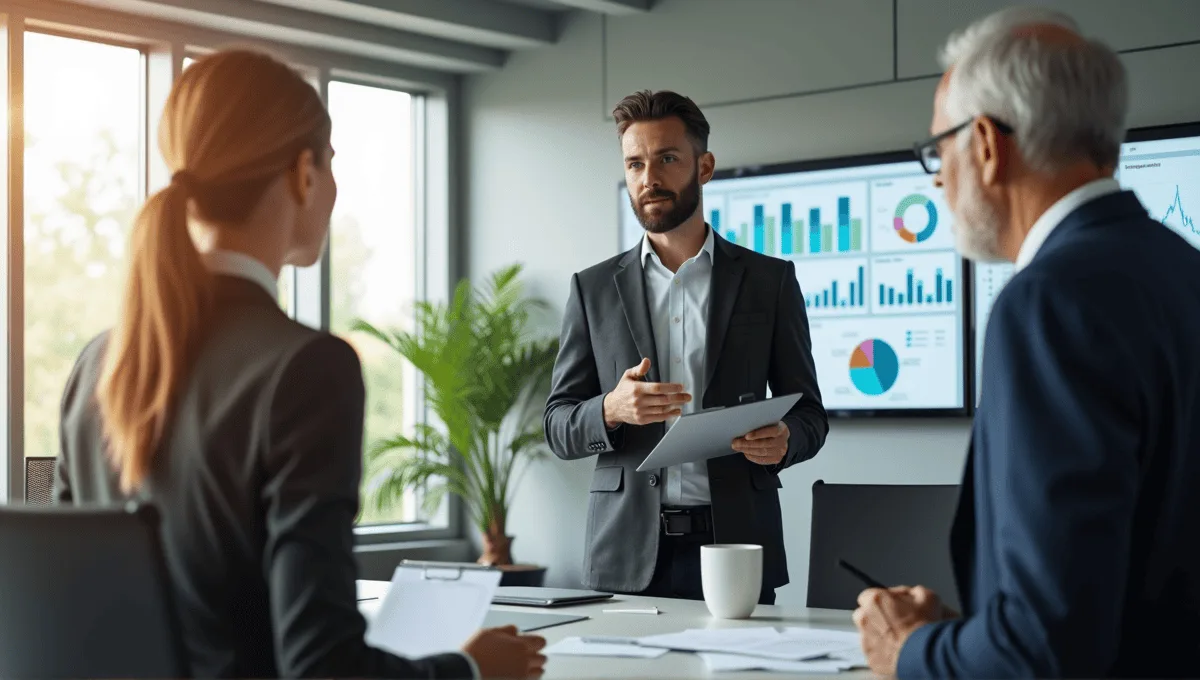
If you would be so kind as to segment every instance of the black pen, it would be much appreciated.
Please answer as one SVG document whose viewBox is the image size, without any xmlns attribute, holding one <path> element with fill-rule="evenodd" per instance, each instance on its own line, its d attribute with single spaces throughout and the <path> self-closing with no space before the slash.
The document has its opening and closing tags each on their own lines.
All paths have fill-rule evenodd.
<svg viewBox="0 0 1200 680">
<path fill-rule="evenodd" d="M 838 558 L 837 562 L 838 566 L 844 569 L 861 581 L 869 588 L 888 589 L 885 585 L 876 580 L 843 559 Z"/>
</svg>

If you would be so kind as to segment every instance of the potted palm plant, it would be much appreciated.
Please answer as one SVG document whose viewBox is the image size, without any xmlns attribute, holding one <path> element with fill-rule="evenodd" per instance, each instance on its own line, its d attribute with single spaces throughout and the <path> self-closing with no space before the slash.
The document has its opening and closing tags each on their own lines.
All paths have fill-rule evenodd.
<svg viewBox="0 0 1200 680">
<path fill-rule="evenodd" d="M 546 453 L 542 421 L 545 394 L 558 350 L 557 338 L 536 336 L 531 329 L 532 314 L 546 307 L 545 301 L 525 296 L 519 277 L 523 267 L 517 263 L 494 273 L 482 287 L 473 288 L 468 280 L 460 281 L 449 303 L 416 302 L 414 331 L 381 330 L 359 319 L 353 327 L 387 344 L 423 374 L 423 392 L 426 405 L 439 422 L 419 424 L 411 436 L 400 434 L 371 443 L 367 454 L 368 499 L 382 510 L 402 499 L 406 489 L 423 489 L 423 507 L 432 514 L 448 493 L 461 497 L 472 522 L 482 535 L 484 549 L 479 562 L 515 572 L 523 565 L 513 565 L 510 536 L 506 522 L 512 498 L 525 463 Z M 538 581 L 544 570 L 536 569 Z"/>
</svg>

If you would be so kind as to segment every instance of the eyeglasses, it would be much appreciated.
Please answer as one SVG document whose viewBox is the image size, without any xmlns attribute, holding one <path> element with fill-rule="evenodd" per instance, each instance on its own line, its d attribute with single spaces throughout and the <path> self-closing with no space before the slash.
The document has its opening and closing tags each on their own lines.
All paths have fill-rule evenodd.
<svg viewBox="0 0 1200 680">
<path fill-rule="evenodd" d="M 941 164 L 940 146 L 943 141 L 952 137 L 974 122 L 973 118 L 942 132 L 923 142 L 918 143 L 913 146 L 913 151 L 925 172 L 932 175 L 940 172 Z M 1000 133 L 1006 135 L 1012 134 L 1013 128 L 1007 124 L 989 116 L 985 117 L 992 122 Z"/>
</svg>

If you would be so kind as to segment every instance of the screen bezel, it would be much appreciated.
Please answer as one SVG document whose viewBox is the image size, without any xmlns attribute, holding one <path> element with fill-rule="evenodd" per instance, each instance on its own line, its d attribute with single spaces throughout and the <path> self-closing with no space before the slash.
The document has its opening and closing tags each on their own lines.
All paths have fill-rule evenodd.
<svg viewBox="0 0 1200 680">
<path fill-rule="evenodd" d="M 973 274 L 966 259 L 959 255 L 963 313 L 960 325 L 960 352 L 962 367 L 962 407 L 898 409 L 833 409 L 826 407 L 827 416 L 838 419 L 924 419 L 969 417 L 973 411 L 973 348 L 967 344 L 973 321 Z M 842 156 L 768 164 L 748 165 L 715 170 L 712 180 L 735 179 L 901 163 L 918 163 L 912 151 L 906 150 Z M 626 205 L 619 202 L 617 232 L 618 250 L 625 253 L 621 222 Z M 622 180 L 618 185 L 619 200 L 627 203 L 629 199 L 626 182 Z"/>
</svg>

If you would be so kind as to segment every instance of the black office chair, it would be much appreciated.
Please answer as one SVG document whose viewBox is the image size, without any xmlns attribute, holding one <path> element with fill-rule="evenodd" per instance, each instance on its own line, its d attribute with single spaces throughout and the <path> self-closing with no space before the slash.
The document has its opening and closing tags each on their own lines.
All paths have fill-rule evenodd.
<svg viewBox="0 0 1200 680">
<path fill-rule="evenodd" d="M 0 678 L 182 678 L 189 674 L 159 539 L 157 512 L 151 506 L 131 504 L 127 509 L 34 508 L 14 507 L 0 510 Z"/>
<path fill-rule="evenodd" d="M 53 489 L 56 458 L 52 457 L 29 456 L 25 458 L 24 498 L 27 505 L 47 506 L 53 504 Z"/>
<path fill-rule="evenodd" d="M 857 597 L 866 586 L 837 565 L 837 559 L 843 559 L 886 585 L 923 585 L 936 591 L 947 606 L 959 609 L 949 550 L 949 533 L 959 493 L 958 485 L 883 485 L 827 484 L 819 480 L 812 486 L 813 496 L 807 607 L 853 610 L 857 605 Z"/>
</svg>

